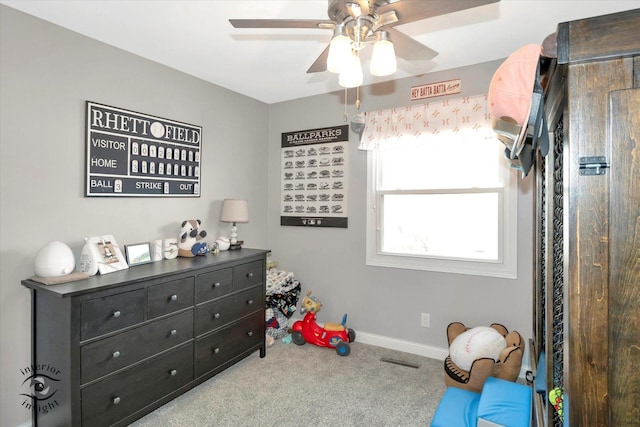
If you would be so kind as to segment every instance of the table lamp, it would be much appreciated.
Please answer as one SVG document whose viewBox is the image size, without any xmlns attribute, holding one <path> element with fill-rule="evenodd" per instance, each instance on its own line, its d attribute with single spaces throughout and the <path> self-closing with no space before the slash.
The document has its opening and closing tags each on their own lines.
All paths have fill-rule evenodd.
<svg viewBox="0 0 640 427">
<path fill-rule="evenodd" d="M 221 218 L 221 222 L 232 223 L 230 238 L 230 250 L 240 249 L 244 241 L 237 240 L 237 223 L 248 223 L 248 205 L 246 200 L 236 199 L 224 199 L 222 209 Z"/>
</svg>

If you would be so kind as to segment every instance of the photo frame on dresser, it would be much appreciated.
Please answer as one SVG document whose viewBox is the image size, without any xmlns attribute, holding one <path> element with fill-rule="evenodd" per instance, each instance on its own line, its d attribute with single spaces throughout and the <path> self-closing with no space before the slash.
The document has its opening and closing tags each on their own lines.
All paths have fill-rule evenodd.
<svg viewBox="0 0 640 427">
<path fill-rule="evenodd" d="M 148 263 L 152 262 L 151 251 L 151 247 L 149 242 L 125 245 L 126 260 L 129 266 L 129 267 Z"/>
<path fill-rule="evenodd" d="M 90 236 L 86 242 L 90 249 L 98 267 L 98 272 L 101 274 L 105 274 L 129 268 L 128 267 L 128 263 L 113 235 Z"/>
</svg>

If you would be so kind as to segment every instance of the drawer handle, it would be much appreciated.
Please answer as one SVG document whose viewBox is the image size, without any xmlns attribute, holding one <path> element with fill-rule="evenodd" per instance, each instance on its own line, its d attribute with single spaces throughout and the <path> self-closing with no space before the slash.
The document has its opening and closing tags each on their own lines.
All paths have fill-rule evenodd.
<svg viewBox="0 0 640 427">
<path fill-rule="evenodd" d="M 114 358 L 118 358 L 119 357 L 121 353 L 118 351 L 116 351 L 112 353 L 112 357 Z"/>
<path fill-rule="evenodd" d="M 215 319 L 221 318 L 219 317 L 221 316 L 220 313 L 215 313 L 213 317 Z"/>
<path fill-rule="evenodd" d="M 170 331 L 170 335 L 173 336 L 175 336 L 177 334 L 177 330 L 175 329 L 174 329 Z"/>
<path fill-rule="evenodd" d="M 114 397 L 112 401 L 113 401 L 113 404 L 117 404 L 116 405 L 120 403 L 121 399 L 120 397 Z"/>
<path fill-rule="evenodd" d="M 247 277 L 250 278 L 251 278 L 255 275 L 254 274 L 253 272 L 249 272 L 248 274 L 247 272 Z"/>
<path fill-rule="evenodd" d="M 117 310 L 112 313 L 114 314 L 112 314 L 114 318 L 117 318 L 121 316 L 121 312 L 118 310 Z"/>
<path fill-rule="evenodd" d="M 216 348 L 213 349 L 213 353 L 216 354 L 218 354 L 220 351 L 220 349 L 216 347 Z"/>
<path fill-rule="evenodd" d="M 212 287 L 217 288 L 221 286 L 221 283 L 219 282 L 217 282 L 212 285 L 214 286 Z"/>
<path fill-rule="evenodd" d="M 175 376 L 177 374 L 177 370 L 173 369 L 169 371 L 169 372 L 171 376 Z"/>
<path fill-rule="evenodd" d="M 179 297 L 175 294 L 174 294 L 170 296 L 170 300 L 172 301 L 176 301 L 178 298 Z"/>
<path fill-rule="evenodd" d="M 248 301 L 247 299 L 247 304 L 250 305 L 251 305 L 255 302 L 251 299 L 249 299 Z"/>
<path fill-rule="evenodd" d="M 248 333 L 247 331 L 247 336 L 251 337 L 252 335 L 253 337 L 253 331 L 249 331 Z"/>
</svg>

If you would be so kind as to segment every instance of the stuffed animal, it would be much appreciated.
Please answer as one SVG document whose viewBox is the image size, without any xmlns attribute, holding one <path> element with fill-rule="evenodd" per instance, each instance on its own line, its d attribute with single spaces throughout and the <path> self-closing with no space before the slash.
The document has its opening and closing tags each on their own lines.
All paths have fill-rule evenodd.
<svg viewBox="0 0 640 427">
<path fill-rule="evenodd" d="M 564 398 L 564 394 L 562 388 L 556 387 L 549 392 L 549 401 L 552 405 L 558 414 L 558 415 L 563 422 L 564 420 L 563 404 Z"/>
<path fill-rule="evenodd" d="M 207 235 L 206 231 L 199 229 L 201 222 L 200 220 L 184 220 L 181 226 L 182 228 L 178 243 L 178 255 L 182 257 L 193 257 L 199 255 L 204 255 L 209 251 L 206 243 L 202 241 Z"/>
</svg>

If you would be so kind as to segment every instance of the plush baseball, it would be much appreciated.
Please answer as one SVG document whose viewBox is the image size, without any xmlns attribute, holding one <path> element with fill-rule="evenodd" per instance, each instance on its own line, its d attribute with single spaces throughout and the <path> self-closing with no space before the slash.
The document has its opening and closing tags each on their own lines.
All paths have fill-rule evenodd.
<svg viewBox="0 0 640 427">
<path fill-rule="evenodd" d="M 468 371 L 470 370 L 474 361 L 480 358 L 491 358 L 497 361 L 501 353 L 507 346 L 506 341 L 502 335 L 493 328 L 484 326 L 479 326 L 468 330 L 456 337 L 450 346 L 450 356 L 453 363 L 463 370 Z"/>
</svg>

